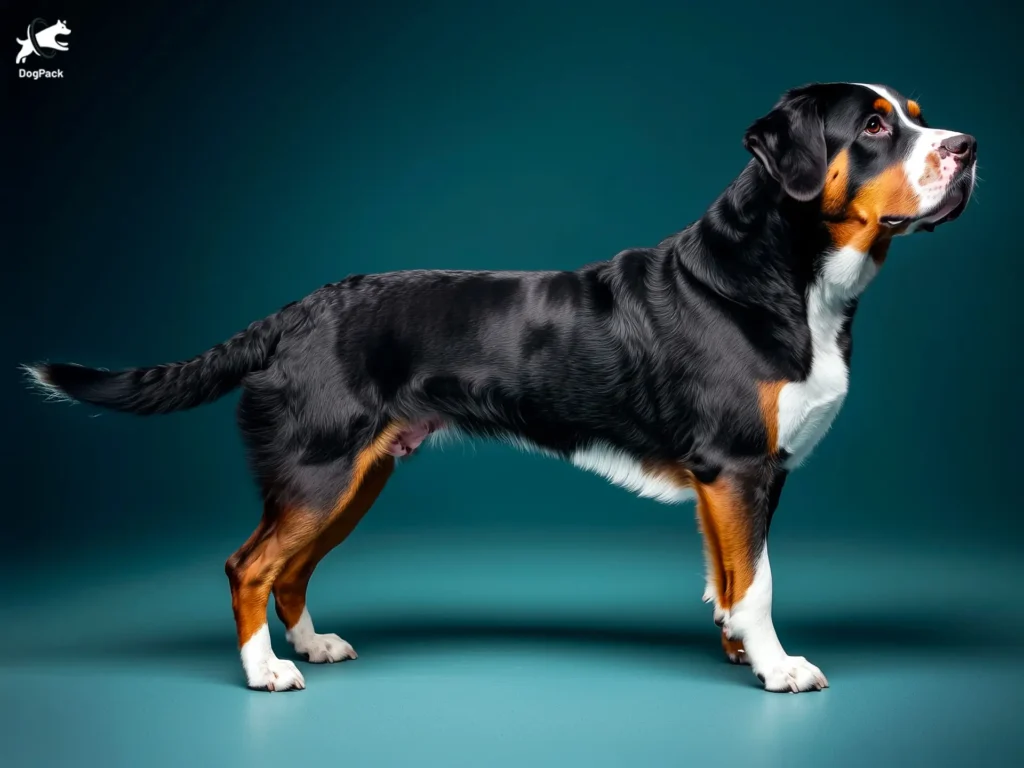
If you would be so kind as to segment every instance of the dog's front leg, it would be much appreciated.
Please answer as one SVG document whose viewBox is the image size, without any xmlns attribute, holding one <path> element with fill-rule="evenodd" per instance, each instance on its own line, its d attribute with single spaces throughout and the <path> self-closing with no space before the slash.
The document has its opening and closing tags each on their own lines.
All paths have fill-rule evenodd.
<svg viewBox="0 0 1024 768">
<path fill-rule="evenodd" d="M 780 643 L 772 621 L 772 581 L 767 544 L 768 527 L 779 499 L 785 475 L 773 466 L 725 470 L 713 482 L 697 485 L 699 521 L 704 537 L 709 566 L 709 587 L 714 591 L 715 621 L 723 629 L 726 652 L 743 658 L 769 691 L 799 691 L 820 690 L 829 684 L 819 669 L 804 658 L 788 655 Z"/>
</svg>

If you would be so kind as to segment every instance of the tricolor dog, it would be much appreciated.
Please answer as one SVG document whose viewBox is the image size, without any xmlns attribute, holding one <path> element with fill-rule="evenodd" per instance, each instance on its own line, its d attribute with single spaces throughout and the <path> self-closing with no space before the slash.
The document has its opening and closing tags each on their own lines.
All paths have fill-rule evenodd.
<svg viewBox="0 0 1024 768">
<path fill-rule="evenodd" d="M 853 317 L 861 294 L 883 266 L 894 236 L 932 229 L 961 215 L 975 186 L 976 141 L 970 135 L 927 127 L 919 105 L 887 87 L 832 82 L 793 89 L 745 132 L 744 145 L 753 158 L 699 220 L 654 247 L 631 249 L 572 271 L 510 272 L 421 270 L 352 276 L 319 289 L 190 361 L 113 372 L 66 364 L 38 364 L 26 368 L 37 384 L 53 395 L 135 414 L 166 413 L 198 406 L 242 387 L 237 417 L 265 504 L 261 524 L 226 564 L 244 673 L 251 688 L 281 691 L 306 685 L 296 665 L 273 654 L 267 622 L 269 595 L 296 651 L 319 663 L 356 657 L 338 635 L 317 633 L 306 602 L 307 584 L 319 560 L 348 536 L 379 495 L 400 458 L 413 453 L 431 434 L 452 433 L 501 439 L 572 462 L 640 494 L 670 503 L 694 498 L 707 561 L 706 592 L 730 659 L 748 664 L 768 691 L 812 691 L 829 685 L 817 666 L 784 650 L 773 626 L 768 533 L 787 476 L 808 455 L 836 417 L 847 394 Z"/>
</svg>

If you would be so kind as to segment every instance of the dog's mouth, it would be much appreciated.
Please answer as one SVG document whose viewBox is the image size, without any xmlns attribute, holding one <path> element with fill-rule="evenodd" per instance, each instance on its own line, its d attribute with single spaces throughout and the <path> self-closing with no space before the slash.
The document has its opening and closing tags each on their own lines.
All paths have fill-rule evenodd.
<svg viewBox="0 0 1024 768">
<path fill-rule="evenodd" d="M 882 222 L 886 227 L 920 230 L 930 232 L 940 225 L 958 218 L 966 208 L 970 196 L 962 188 L 956 188 L 950 192 L 942 202 L 932 211 L 925 215 L 911 218 L 901 217 L 883 217 Z"/>
</svg>

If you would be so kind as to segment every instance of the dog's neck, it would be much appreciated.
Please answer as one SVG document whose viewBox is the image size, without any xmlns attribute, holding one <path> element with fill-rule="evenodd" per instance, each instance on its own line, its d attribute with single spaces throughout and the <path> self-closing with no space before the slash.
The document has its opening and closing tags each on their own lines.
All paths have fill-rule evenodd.
<svg viewBox="0 0 1024 768">
<path fill-rule="evenodd" d="M 752 160 L 695 224 L 662 243 L 678 272 L 706 287 L 707 292 L 748 317 L 745 326 L 757 337 L 756 344 L 773 358 L 795 356 L 791 362 L 798 366 L 809 341 L 807 334 L 809 314 L 827 313 L 842 325 L 852 319 L 859 296 L 877 269 L 866 254 L 845 253 L 834 247 L 818 201 L 799 202 L 785 195 L 778 184 L 757 160 Z"/>
<path fill-rule="evenodd" d="M 742 304 L 772 304 L 792 294 L 806 297 L 811 289 L 821 290 L 840 302 L 855 302 L 884 261 L 893 234 L 888 231 L 878 233 L 865 252 L 836 248 L 829 229 L 838 226 L 858 226 L 855 215 L 825 216 L 818 199 L 800 202 L 788 197 L 759 161 L 751 160 L 741 173 L 712 204 L 698 221 L 665 242 L 681 266 L 718 293 Z"/>
</svg>

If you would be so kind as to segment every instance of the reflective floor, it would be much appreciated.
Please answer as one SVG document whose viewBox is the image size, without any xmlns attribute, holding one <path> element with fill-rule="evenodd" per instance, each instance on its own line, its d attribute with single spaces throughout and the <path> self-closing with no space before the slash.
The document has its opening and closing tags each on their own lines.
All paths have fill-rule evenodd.
<svg viewBox="0 0 1024 768">
<path fill-rule="evenodd" d="M 146 562 L 96 554 L 54 570 L 39 562 L 7 575 L 2 607 L 0 726 L 5 766 L 299 765 L 536 766 L 787 765 L 1024 765 L 1020 728 L 1024 689 L 1024 566 L 1012 555 L 937 546 L 910 552 L 846 543 L 773 543 L 777 627 L 788 652 L 806 656 L 826 672 L 832 687 L 818 694 L 765 694 L 749 670 L 725 663 L 708 607 L 701 604 L 702 567 L 695 533 L 654 532 L 612 537 L 575 531 L 557 536 L 519 531 L 481 537 L 453 535 L 356 536 L 320 568 L 311 587 L 310 609 L 319 630 L 338 632 L 357 648 L 359 660 L 331 666 L 302 665 L 306 691 L 271 694 L 246 691 L 236 653 L 223 561 L 234 542 L 164 553 Z M 272 623 L 278 655 L 291 657 L 280 626 Z"/>
</svg>

